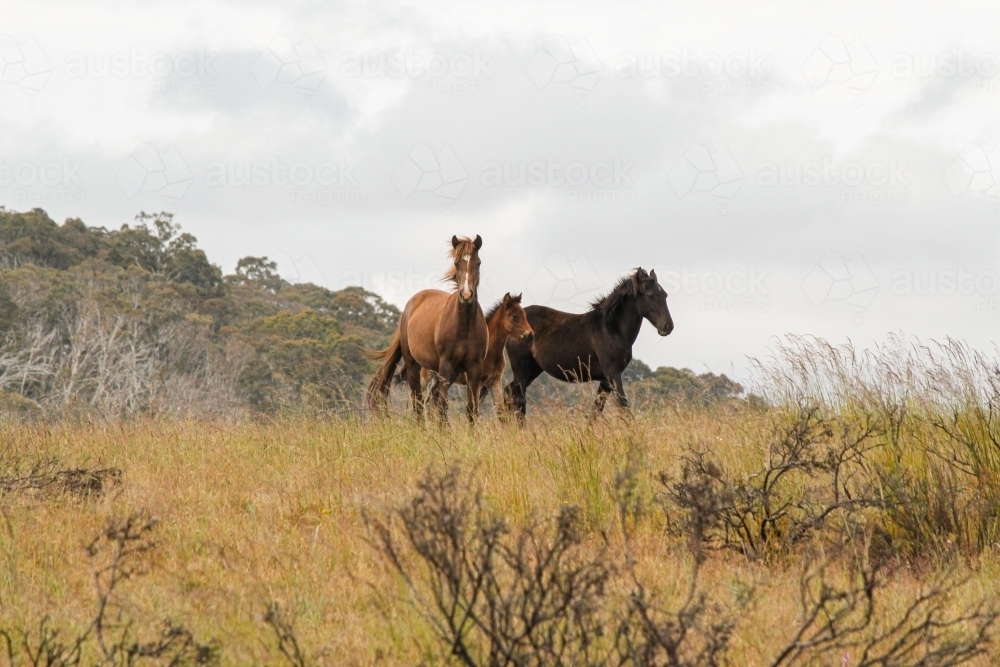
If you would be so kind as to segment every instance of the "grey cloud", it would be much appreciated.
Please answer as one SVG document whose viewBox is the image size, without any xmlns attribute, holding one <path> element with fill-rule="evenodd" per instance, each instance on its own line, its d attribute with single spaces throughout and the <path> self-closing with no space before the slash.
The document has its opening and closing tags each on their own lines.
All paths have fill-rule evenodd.
<svg viewBox="0 0 1000 667">
<path fill-rule="evenodd" d="M 643 334 L 636 355 L 653 364 L 746 370 L 745 355 L 762 353 L 770 337 L 789 331 L 872 341 L 891 331 L 988 341 L 1000 318 L 1000 290 L 989 292 L 988 275 L 999 270 L 997 203 L 986 182 L 1000 165 L 954 164 L 964 153 L 990 155 L 999 95 L 976 93 L 968 79 L 932 79 L 917 85 L 891 77 L 887 52 L 934 52 L 939 36 L 917 32 L 889 40 L 875 28 L 906 9 L 861 7 L 871 30 L 831 20 L 809 8 L 773 27 L 735 10 L 732 27 L 705 32 L 718 19 L 707 6 L 683 14 L 641 4 L 609 10 L 590 6 L 400 6 L 391 12 L 362 7 L 232 5 L 211 3 L 164 26 L 159 50 L 176 55 L 203 48 L 212 53 L 211 74 L 198 78 L 173 69 L 167 76 L 72 78 L 64 70 L 67 53 L 120 53 L 142 42 L 141 11 L 100 32 L 82 24 L 76 37 L 51 28 L 18 32 L 17 25 L 45 25 L 39 9 L 24 8 L 8 30 L 19 43 L 34 35 L 53 65 L 53 75 L 30 97 L 16 85 L 0 84 L 0 154 L 11 169 L 25 163 L 21 185 L 0 173 L 0 204 L 21 209 L 39 204 L 57 219 L 78 215 L 90 224 L 118 226 L 142 210 L 170 209 L 227 270 L 244 254 L 275 256 L 286 274 L 337 286 L 360 281 L 401 305 L 413 289 L 437 283 L 450 234 L 483 234 L 487 299 L 517 289 L 572 309 L 639 264 L 669 279 L 677 331 L 667 340 Z M 834 83 L 813 88 L 801 69 L 828 33 L 849 41 L 861 33 L 880 70 L 860 96 Z M 141 146 L 143 155 L 179 155 L 192 177 L 179 197 L 164 197 L 155 158 L 119 177 Z M 64 161 L 79 162 L 79 202 L 30 176 L 32 170 Z M 989 43 L 988 17 L 957 5 L 947 11 L 965 17 L 970 43 Z M 646 59 L 634 76 L 617 69 L 632 56 Z M 200 10 L 220 16 L 192 35 Z M 671 58 L 693 57 L 686 72 L 671 70 Z M 756 57 L 765 69 L 749 77 L 744 65 Z M 957 279 L 972 283 L 971 291 L 947 287 Z"/>
</svg>

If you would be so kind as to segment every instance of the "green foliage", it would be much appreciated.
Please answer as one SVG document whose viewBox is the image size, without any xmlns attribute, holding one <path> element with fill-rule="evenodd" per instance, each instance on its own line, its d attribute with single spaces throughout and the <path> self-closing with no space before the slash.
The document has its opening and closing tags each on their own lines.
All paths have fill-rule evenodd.
<svg viewBox="0 0 1000 667">
<path fill-rule="evenodd" d="M 225 278 L 229 283 L 262 287 L 273 293 L 277 292 L 285 283 L 277 273 L 277 264 L 266 257 L 258 257 L 249 256 L 239 259 L 234 274 Z"/>
<path fill-rule="evenodd" d="M 638 359 L 633 359 L 622 376 L 626 383 L 638 383 L 639 391 L 651 397 L 682 401 L 702 405 L 707 405 L 741 397 L 744 392 L 743 386 L 722 374 L 717 375 L 709 372 L 698 375 L 688 369 L 679 369 L 671 367 L 660 367 L 654 370 Z"/>
<path fill-rule="evenodd" d="M 65 269 L 97 254 L 102 246 L 100 241 L 106 234 L 106 230 L 86 227 L 79 219 L 68 219 L 61 228 L 40 208 L 24 213 L 8 212 L 0 206 L 0 265 L 6 268 L 28 263 L 60 269 Z"/>
<path fill-rule="evenodd" d="M 194 285 L 203 294 L 208 295 L 218 288 L 222 281 L 222 273 L 218 267 L 210 264 L 205 253 L 196 246 L 197 239 L 190 234 L 181 232 L 180 227 L 172 222 L 173 213 L 148 214 L 140 213 L 136 219 L 140 224 L 134 227 L 123 225 L 120 231 L 109 233 L 106 257 L 110 263 L 126 268 L 134 263 L 151 273 L 165 276 L 169 281 Z M 155 233 L 146 225 L 152 221 Z"/>
<path fill-rule="evenodd" d="M 2 272 L 0 274 L 0 335 L 8 331 L 15 325 L 18 320 L 18 306 L 11 294 L 10 286 L 3 278 Z"/>
<path fill-rule="evenodd" d="M 256 356 L 240 375 L 240 385 L 254 408 L 260 411 L 272 412 L 281 407 L 299 407 L 322 410 L 336 409 L 355 388 L 359 388 L 370 371 L 369 363 L 362 354 L 363 342 L 360 337 L 344 335 L 340 322 L 334 317 L 311 310 L 303 310 L 297 313 L 283 311 L 275 315 L 255 320 L 250 328 L 251 338 L 254 342 Z"/>
<path fill-rule="evenodd" d="M 196 246 L 197 240 L 194 236 L 180 231 L 180 227 L 172 222 L 173 214 L 164 212 L 155 214 L 139 213 L 136 226 L 123 225 L 119 230 L 87 227 L 80 219 L 69 219 L 60 227 L 40 208 L 21 214 L 0 209 L 0 266 L 13 268 L 28 264 L 60 270 L 67 270 L 88 260 L 96 259 L 108 264 L 124 268 L 136 265 L 148 272 L 166 277 L 169 281 L 193 285 L 204 294 L 212 293 L 222 282 L 221 270 L 209 262 L 205 253 Z"/>
<path fill-rule="evenodd" d="M 271 413 L 283 409 L 331 410 L 356 397 L 372 369 L 361 348 L 384 346 L 396 325 L 400 311 L 359 287 L 336 292 L 314 285 L 292 285 L 278 277 L 276 264 L 265 257 L 245 257 L 238 262 L 235 273 L 226 277 L 197 246 L 197 240 L 173 222 L 172 213 L 138 214 L 136 224 L 111 231 L 72 219 L 59 226 L 40 209 L 19 213 L 0 209 L 0 388 L 11 405 L 22 401 L 51 418 L 74 412 L 97 412 L 106 417 L 162 412 L 233 414 L 233 410 Z"/>
</svg>

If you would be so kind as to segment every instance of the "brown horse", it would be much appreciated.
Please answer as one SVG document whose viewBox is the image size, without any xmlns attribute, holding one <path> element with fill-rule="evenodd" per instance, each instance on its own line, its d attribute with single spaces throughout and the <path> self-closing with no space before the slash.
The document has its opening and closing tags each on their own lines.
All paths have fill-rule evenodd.
<svg viewBox="0 0 1000 667">
<path fill-rule="evenodd" d="M 489 345 L 483 364 L 483 384 L 480 394 L 480 402 L 484 399 L 488 391 L 491 395 L 497 413 L 503 412 L 504 406 L 502 391 L 502 379 L 506 364 L 504 356 L 504 349 L 508 339 L 527 341 L 531 339 L 533 332 L 521 303 L 521 295 L 513 296 L 509 292 L 486 313 L 487 324 L 489 332 Z M 434 376 L 429 370 L 423 369 L 421 373 L 422 386 L 426 387 Z M 464 373 L 456 379 L 455 384 L 462 385 L 468 384 Z M 405 375 L 401 373 L 400 381 L 405 380 Z"/>
<path fill-rule="evenodd" d="M 383 360 L 383 364 L 369 385 L 367 394 L 369 407 L 378 413 L 385 406 L 396 366 L 402 359 L 414 409 L 419 418 L 423 413 L 423 400 L 420 373 L 423 368 L 435 373 L 438 380 L 433 391 L 433 400 L 443 420 L 447 420 L 447 392 L 460 375 L 466 375 L 468 390 L 467 412 L 470 422 L 477 418 L 483 379 L 483 362 L 489 342 L 489 332 L 485 317 L 478 301 L 478 290 L 481 262 L 478 254 L 483 240 L 478 236 L 473 240 L 453 236 L 451 254 L 453 265 L 444 277 L 454 283 L 457 289 L 452 293 L 430 289 L 420 291 L 408 301 L 400 318 L 399 326 L 388 348 L 370 354 L 370 358 Z"/>
</svg>

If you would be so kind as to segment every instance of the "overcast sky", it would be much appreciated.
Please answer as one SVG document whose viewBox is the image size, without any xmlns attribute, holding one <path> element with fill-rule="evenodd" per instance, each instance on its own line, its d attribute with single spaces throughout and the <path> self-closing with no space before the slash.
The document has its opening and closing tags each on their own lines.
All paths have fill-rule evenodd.
<svg viewBox="0 0 1000 667">
<path fill-rule="evenodd" d="M 837 3 L 826 8 L 804 3 L 438 3 L 0 2 L 0 204 L 19 211 L 41 206 L 58 222 L 76 216 L 93 226 L 118 227 L 142 211 L 169 211 L 227 273 L 246 254 L 275 258 L 284 277 L 337 288 L 360 283 L 401 307 L 420 288 L 438 286 L 451 234 L 483 236 L 483 302 L 523 290 L 526 301 L 577 311 L 634 266 L 657 270 L 677 327 L 666 340 L 645 325 L 635 355 L 648 363 L 746 375 L 747 356 L 764 355 L 772 338 L 791 331 L 871 346 L 895 331 L 926 338 L 956 337 L 990 348 L 1000 319 L 1000 186 L 1000 6 L 995 3 Z"/>
</svg>

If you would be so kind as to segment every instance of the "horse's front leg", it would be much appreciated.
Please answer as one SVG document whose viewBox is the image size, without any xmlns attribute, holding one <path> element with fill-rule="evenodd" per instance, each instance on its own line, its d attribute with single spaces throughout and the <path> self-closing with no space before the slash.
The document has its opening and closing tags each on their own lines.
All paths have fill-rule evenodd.
<svg viewBox="0 0 1000 667">
<path fill-rule="evenodd" d="M 596 418 L 602 413 L 607 401 L 608 396 L 614 389 L 612 383 L 605 379 L 600 381 L 597 394 L 594 405 L 592 417 Z"/>
<path fill-rule="evenodd" d="M 519 424 L 523 426 L 526 420 L 526 389 L 516 378 L 503 389 L 503 397 L 504 415 L 513 413 L 516 417 Z"/>
<path fill-rule="evenodd" d="M 434 386 L 433 397 L 434 404 L 439 418 L 442 424 L 448 423 L 448 395 L 452 382 L 440 377 Z"/>
<path fill-rule="evenodd" d="M 448 362 L 442 362 L 441 367 L 440 366 L 432 394 L 434 403 L 437 409 L 440 418 L 443 424 L 448 421 L 448 393 L 451 386 L 457 378 L 457 374 Z"/>
<path fill-rule="evenodd" d="M 495 412 L 499 417 L 506 411 L 507 407 L 504 395 L 502 381 L 502 377 L 498 376 L 483 388 L 488 389 L 489 393 L 492 397 Z M 481 399 L 484 391 L 481 395 Z"/>
<path fill-rule="evenodd" d="M 467 388 L 467 416 L 470 423 L 474 423 L 478 419 L 480 400 L 480 394 L 483 384 L 480 374 L 475 372 L 466 372 Z"/>
<path fill-rule="evenodd" d="M 620 409 L 625 417 L 631 417 L 632 415 L 629 402 L 625 393 L 622 374 L 618 372 L 615 376 L 612 382 L 614 388 L 614 392 Z"/>
</svg>

